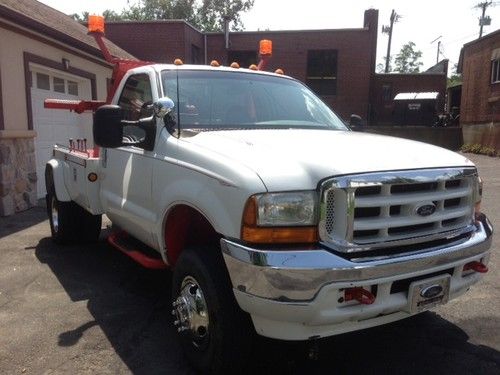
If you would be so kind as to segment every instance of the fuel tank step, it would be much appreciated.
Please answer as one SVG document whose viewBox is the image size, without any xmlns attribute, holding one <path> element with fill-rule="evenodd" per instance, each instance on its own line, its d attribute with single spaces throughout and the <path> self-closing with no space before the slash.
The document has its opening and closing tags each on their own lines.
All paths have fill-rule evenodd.
<svg viewBox="0 0 500 375">
<path fill-rule="evenodd" d="M 123 253 L 131 258 L 136 262 L 146 268 L 159 270 L 168 268 L 158 252 L 131 236 L 126 231 L 119 231 L 111 234 L 107 239 L 108 243 Z"/>
</svg>

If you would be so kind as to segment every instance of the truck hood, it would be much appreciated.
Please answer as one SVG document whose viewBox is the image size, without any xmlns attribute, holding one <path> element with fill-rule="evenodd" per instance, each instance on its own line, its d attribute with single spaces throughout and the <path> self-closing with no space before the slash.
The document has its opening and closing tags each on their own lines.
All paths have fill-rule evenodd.
<svg viewBox="0 0 500 375">
<path fill-rule="evenodd" d="M 269 191 L 277 191 L 315 189 L 319 181 L 329 176 L 381 171 L 445 167 L 474 166 L 472 162 L 463 156 L 445 149 L 428 144 L 399 138 L 364 133 L 345 131 L 288 129 L 276 130 L 238 130 L 201 132 L 194 136 L 182 139 L 192 144 L 220 154 L 244 165 L 257 173 Z"/>
</svg>

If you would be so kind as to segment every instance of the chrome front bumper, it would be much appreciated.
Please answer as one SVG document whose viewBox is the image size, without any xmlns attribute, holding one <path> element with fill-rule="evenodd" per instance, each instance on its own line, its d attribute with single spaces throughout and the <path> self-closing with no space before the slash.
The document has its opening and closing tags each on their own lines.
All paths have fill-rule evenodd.
<svg viewBox="0 0 500 375">
<path fill-rule="evenodd" d="M 220 240 L 225 262 L 235 291 L 254 297 L 258 297 L 278 302 L 301 303 L 313 301 L 323 287 L 334 284 L 337 289 L 365 285 L 376 279 L 377 284 L 391 280 L 414 277 L 457 267 L 467 262 L 485 257 L 491 245 L 492 228 L 487 218 L 483 214 L 481 220 L 476 225 L 476 231 L 468 238 L 440 247 L 430 248 L 423 252 L 399 255 L 381 260 L 358 262 L 351 261 L 321 248 L 309 250 L 295 250 L 291 251 L 254 249 L 226 239 Z"/>
</svg>

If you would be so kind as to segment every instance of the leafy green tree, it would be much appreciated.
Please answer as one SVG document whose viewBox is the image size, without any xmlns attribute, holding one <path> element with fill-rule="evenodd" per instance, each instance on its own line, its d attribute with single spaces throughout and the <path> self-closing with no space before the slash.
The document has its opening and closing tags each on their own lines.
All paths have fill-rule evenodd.
<svg viewBox="0 0 500 375">
<path fill-rule="evenodd" d="M 183 19 L 204 31 L 223 31 L 224 17 L 227 17 L 231 23 L 231 29 L 235 31 L 244 29 L 241 19 L 240 14 L 251 9 L 255 0 L 141 0 L 131 5 L 121 13 L 121 18 L 127 20 L 151 20 L 174 19 Z"/>
<path fill-rule="evenodd" d="M 254 4 L 254 0 L 203 0 L 201 6 L 198 10 L 199 22 L 198 26 L 205 31 L 223 31 L 224 23 L 224 17 L 227 17 L 231 23 L 231 29 L 234 31 L 238 31 L 243 30 L 243 24 L 240 15 L 242 12 L 246 12 L 252 8 Z"/>
<path fill-rule="evenodd" d="M 108 21 L 118 21 L 123 19 L 121 15 L 121 14 L 118 13 L 112 10 L 106 9 L 103 13 L 104 18 Z M 86 23 L 90 14 L 89 12 L 83 12 L 80 14 L 75 13 L 70 15 L 73 19 L 77 21 L 82 23 Z"/>
<path fill-rule="evenodd" d="M 121 17 L 126 20 L 136 20 L 140 21 L 149 20 L 176 19 L 183 19 L 196 25 L 197 23 L 196 12 L 197 8 L 196 4 L 196 0 L 140 0 L 139 2 L 129 6 L 129 8 L 123 10 Z"/>
<path fill-rule="evenodd" d="M 88 20 L 89 12 L 83 12 L 80 14 L 75 13 L 70 15 L 73 19 L 79 22 L 87 22 Z"/>
<path fill-rule="evenodd" d="M 395 65 L 395 71 L 399 73 L 417 73 L 420 71 L 420 67 L 424 64 L 420 60 L 422 56 L 422 52 L 415 49 L 416 46 L 415 43 L 410 41 L 402 46 L 401 50 L 396 56 L 394 61 Z"/>
<path fill-rule="evenodd" d="M 457 62 L 453 67 L 452 73 L 450 77 L 448 77 L 447 83 L 447 87 L 455 86 L 462 83 L 462 78 L 461 74 L 457 72 L 458 66 Z"/>
</svg>

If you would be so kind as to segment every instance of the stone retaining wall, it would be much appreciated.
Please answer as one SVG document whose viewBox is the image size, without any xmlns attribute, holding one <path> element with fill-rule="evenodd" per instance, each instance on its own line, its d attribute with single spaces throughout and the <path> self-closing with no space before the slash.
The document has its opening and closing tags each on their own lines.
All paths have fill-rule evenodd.
<svg viewBox="0 0 500 375">
<path fill-rule="evenodd" d="M 34 142 L 33 138 L 14 138 L 12 139 L 0 139 L 0 216 L 8 216 L 35 206 L 37 202 L 37 180 Z"/>
</svg>

